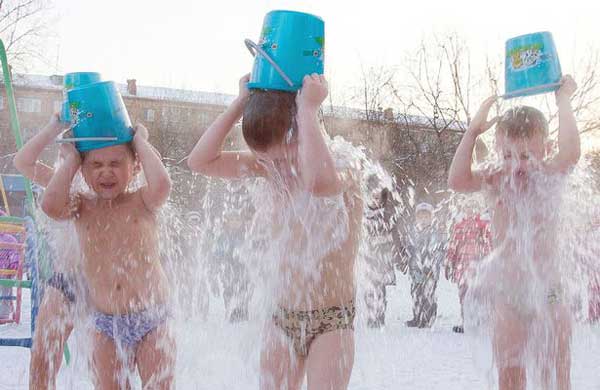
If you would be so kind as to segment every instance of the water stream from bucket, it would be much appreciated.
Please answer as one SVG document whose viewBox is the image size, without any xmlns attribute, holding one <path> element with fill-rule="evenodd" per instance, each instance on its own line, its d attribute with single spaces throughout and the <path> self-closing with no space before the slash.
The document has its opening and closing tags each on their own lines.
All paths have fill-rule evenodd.
<svg viewBox="0 0 600 390">
<path fill-rule="evenodd" d="M 535 297 L 543 296 L 548 287 L 548 274 L 556 270 L 550 282 L 560 284 L 562 296 L 573 310 L 574 365 L 586 357 L 577 345 L 599 346 L 586 325 L 577 322 L 585 306 L 589 276 L 597 270 L 598 239 L 591 238 L 586 229 L 590 216 L 597 212 L 597 197 L 590 184 L 589 170 L 582 163 L 569 177 L 559 180 L 536 180 L 527 191 L 536 191 L 543 201 L 531 202 L 520 196 L 506 198 L 515 206 L 507 236 L 517 255 L 509 258 L 500 246 L 477 265 L 477 276 L 467 299 L 465 318 L 467 340 L 435 326 L 430 330 L 405 329 L 406 312 L 401 320 L 388 315 L 388 326 L 373 330 L 366 325 L 372 309 L 363 300 L 373 286 L 374 264 L 391 264 L 395 242 L 392 236 L 373 236 L 382 220 L 372 217 L 377 195 L 385 186 L 391 190 L 393 202 L 391 216 L 403 224 L 413 224 L 414 190 L 409 182 L 397 182 L 362 150 L 337 137 L 330 143 L 338 167 L 351 168 L 361 172 L 360 193 L 364 203 L 364 217 L 360 228 L 362 235 L 354 268 L 357 310 L 356 327 L 357 351 L 350 389 L 384 389 L 406 386 L 416 389 L 426 376 L 454 378 L 457 388 L 465 388 L 466 383 L 495 388 L 497 382 L 492 350 L 493 297 L 503 296 L 502 282 L 521 277 L 523 291 L 509 291 L 517 297 L 508 300 L 536 319 L 529 335 L 537 343 L 529 348 L 522 361 L 531 375 L 530 388 L 536 388 L 542 379 L 539 357 L 551 344 L 555 334 L 548 305 Z M 259 363 L 264 327 L 283 297 L 293 296 L 286 304 L 311 309 L 315 297 L 291 290 L 291 275 L 300 276 L 309 283 L 318 283 L 320 260 L 341 246 L 351 230 L 351 223 L 343 197 L 320 199 L 303 194 L 286 193 L 261 179 L 236 180 L 200 179 L 203 185 L 189 188 L 197 202 L 186 214 L 170 203 L 159 213 L 161 257 L 171 285 L 172 324 L 177 346 L 176 384 L 180 389 L 258 389 Z M 78 305 L 74 315 L 73 364 L 62 369 L 59 388 L 92 388 L 89 366 L 92 345 L 85 329 L 92 329 L 88 306 Z M 56 264 L 80 261 L 73 225 L 45 220 L 43 224 L 56 254 Z M 549 261 L 538 260 L 535 243 L 539 235 L 553 247 Z M 455 216 L 469 197 L 455 197 L 444 203 L 449 215 Z M 456 310 L 450 315 L 441 308 L 438 322 L 447 324 L 460 320 Z M 435 353 L 462 356 L 459 363 L 427 356 Z M 590 383 L 594 374 L 578 367 L 581 383 Z M 394 299 L 410 299 L 406 293 L 406 279 L 398 273 L 398 289 L 404 288 L 404 295 Z M 407 372 L 408 361 L 423 361 L 419 368 Z M 136 389 L 140 382 L 134 373 L 128 373 Z M 452 388 L 428 378 L 435 388 Z M 456 294 L 455 290 L 446 288 L 441 294 Z M 475 375 L 470 367 L 472 355 L 475 361 Z M 284 202 L 285 207 L 275 208 L 276 202 Z M 274 221 L 278 227 L 274 232 L 271 228 Z M 440 297 L 440 302 L 455 299 Z M 388 312 L 398 310 L 388 306 Z M 446 220 L 439 225 L 449 226 Z"/>
</svg>

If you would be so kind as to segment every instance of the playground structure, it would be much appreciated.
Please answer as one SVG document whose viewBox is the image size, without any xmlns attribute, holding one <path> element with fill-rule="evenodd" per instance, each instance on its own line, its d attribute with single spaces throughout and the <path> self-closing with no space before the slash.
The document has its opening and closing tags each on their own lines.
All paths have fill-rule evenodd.
<svg viewBox="0 0 600 390">
<path fill-rule="evenodd" d="M 31 289 L 31 336 L 26 338 L 0 338 L 0 346 L 7 346 L 31 348 L 41 296 L 38 290 L 40 277 L 40 270 L 47 272 L 47 261 L 41 239 L 28 240 L 35 243 L 34 247 L 27 248 L 27 238 L 40 238 L 35 222 L 34 213 L 34 200 L 31 182 L 27 178 L 16 175 L 6 175 L 2 181 L 1 194 L 5 215 L 0 216 L 0 233 L 6 233 L 17 237 L 17 243 L 0 243 L 0 249 L 10 251 L 18 257 L 16 270 L 0 270 L 0 287 L 10 289 L 11 295 L 2 297 L 0 291 L 0 300 L 6 300 L 15 301 L 16 304 L 9 322 L 19 323 L 21 319 L 21 309 L 22 289 Z M 14 137 L 17 150 L 21 149 L 23 144 L 9 67 L 4 43 L 0 39 L 0 60 L 2 65 L 3 79 L 5 88 L 7 105 L 9 109 L 11 128 Z M 20 209 L 20 215 L 16 215 L 16 210 L 12 210 L 7 193 L 18 192 L 14 190 L 20 190 L 24 195 Z M 27 270 L 28 279 L 23 279 L 26 253 L 30 254 Z M 65 344 L 65 360 L 68 365 L 70 358 L 68 348 Z M 11 183 L 7 191 L 5 177 Z M 12 290 L 16 290 L 16 295 L 12 294 Z M 16 188 L 20 182 L 20 188 Z"/>
<path fill-rule="evenodd" d="M 13 280 L 22 281 L 23 279 L 27 234 L 26 227 L 20 224 L 12 223 L 0 223 L 0 278 L 3 280 Z M 15 287 L 0 285 L 0 324 L 14 323 L 19 324 L 20 322 L 22 301 L 22 286 L 19 285 Z M 11 211 L 8 200 L 4 183 L 4 177 L 0 175 L 0 192 L 2 204 L 6 214 L 11 215 Z"/>
</svg>

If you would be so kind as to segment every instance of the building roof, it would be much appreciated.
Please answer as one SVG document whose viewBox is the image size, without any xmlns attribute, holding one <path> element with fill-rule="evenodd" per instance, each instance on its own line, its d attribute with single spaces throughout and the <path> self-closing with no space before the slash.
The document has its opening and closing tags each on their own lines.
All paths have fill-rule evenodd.
<svg viewBox="0 0 600 390">
<path fill-rule="evenodd" d="M 227 105 L 236 97 L 232 95 L 214 92 L 209 92 L 170 88 L 163 87 L 143 86 L 137 85 L 137 95 L 128 94 L 127 84 L 117 83 L 118 90 L 123 97 L 133 97 L 172 101 L 201 104 L 223 105 Z M 13 74 L 13 86 L 18 87 L 38 88 L 40 89 L 61 91 L 63 87 L 63 75 L 51 75 L 51 76 L 31 74 Z"/>
<path fill-rule="evenodd" d="M 128 94 L 127 84 L 117 83 L 119 91 L 123 97 L 140 98 L 200 104 L 227 106 L 235 99 L 234 95 L 215 92 L 210 92 L 171 88 L 137 85 L 137 95 Z M 38 88 L 48 90 L 61 91 L 63 86 L 63 75 L 51 75 L 23 74 L 15 73 L 13 77 L 13 85 L 18 87 Z M 367 120 L 367 116 L 364 110 L 345 106 L 331 106 L 323 105 L 323 115 L 358 120 Z M 431 128 L 431 119 L 424 116 L 414 115 L 395 115 L 392 120 L 403 125 L 408 121 L 408 125 L 421 128 Z M 451 130 L 462 131 L 467 127 L 463 122 L 453 122 L 447 128 Z M 373 112 L 369 116 L 383 118 L 383 112 Z"/>
</svg>

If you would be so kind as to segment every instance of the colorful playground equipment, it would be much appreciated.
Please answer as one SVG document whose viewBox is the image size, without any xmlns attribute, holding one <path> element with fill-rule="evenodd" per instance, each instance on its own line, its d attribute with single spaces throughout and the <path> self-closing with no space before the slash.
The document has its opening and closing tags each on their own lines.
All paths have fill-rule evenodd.
<svg viewBox="0 0 600 390">
<path fill-rule="evenodd" d="M 11 291 L 6 297 L 0 289 L 1 300 L 15 301 L 15 306 L 8 322 L 20 323 L 21 318 L 21 307 L 22 289 L 31 289 L 31 337 L 23 338 L 0 338 L 0 346 L 7 346 L 31 348 L 40 299 L 40 294 L 38 290 L 40 269 L 45 272 L 49 269 L 41 240 L 36 229 L 34 214 L 34 200 L 32 186 L 29 180 L 24 177 L 16 175 L 3 176 L 1 195 L 4 206 L 3 215 L 0 215 L 0 234 L 6 234 L 5 238 L 0 245 L 0 253 L 5 255 L 9 267 L 0 271 L 0 288 L 7 288 Z M 9 67 L 4 43 L 0 39 L 0 58 L 6 95 L 6 99 L 10 115 L 11 128 L 15 141 L 17 149 L 20 149 L 23 145 Z M 28 248 L 26 244 L 31 234 L 39 239 L 32 241 L 41 244 Z M 28 260 L 27 279 L 23 279 L 26 256 L 26 252 L 33 254 Z M 17 199 L 17 203 L 11 202 L 11 195 L 18 192 L 25 194 Z M 68 365 L 70 358 L 68 348 L 65 346 L 65 359 Z M 16 270 L 10 267 L 16 262 Z M 20 208 L 18 199 L 22 200 Z M 13 239 L 7 238 L 12 235 Z"/>
<path fill-rule="evenodd" d="M 7 280 L 15 280 L 19 281 L 23 280 L 26 242 L 26 228 L 20 224 L 0 223 L 0 278 Z M 17 285 L 16 287 L 0 285 L 0 324 L 14 323 L 19 324 L 20 322 L 22 299 L 22 285 Z"/>
<path fill-rule="evenodd" d="M 4 43 L 0 39 L 0 61 L 1 59 L 7 101 L 11 119 L 11 128 L 16 142 L 17 148 L 21 148 L 23 144 L 20 129 L 10 74 Z M 12 288 L 26 288 L 31 289 L 31 330 L 33 335 L 38 307 L 37 274 L 37 262 L 33 262 L 30 268 L 31 280 L 21 280 L 18 278 L 8 278 L 3 276 L 0 280 L 0 286 Z M 0 346 L 17 346 L 30 348 L 32 343 L 32 337 L 26 338 L 0 338 Z M 25 218 L 9 215 L 4 216 L 0 216 L 0 223 L 5 226 L 24 227 L 26 223 Z M 25 189 L 27 205 L 30 213 L 33 211 L 33 195 L 30 182 L 26 181 Z M 21 248 L 17 247 L 13 248 L 8 248 L 22 253 Z M 4 190 L 4 197 L 6 195 Z"/>
</svg>

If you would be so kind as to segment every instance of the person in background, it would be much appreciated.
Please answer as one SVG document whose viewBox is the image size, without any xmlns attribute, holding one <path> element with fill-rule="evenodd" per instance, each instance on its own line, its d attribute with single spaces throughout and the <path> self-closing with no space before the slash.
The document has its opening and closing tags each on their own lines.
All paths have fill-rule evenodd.
<svg viewBox="0 0 600 390">
<path fill-rule="evenodd" d="M 387 304 L 386 287 L 396 285 L 396 279 L 394 266 L 398 253 L 391 232 L 396 228 L 397 218 L 397 208 L 390 190 L 385 187 L 375 191 L 365 209 L 365 216 L 366 238 L 363 248 L 363 257 L 367 265 L 367 277 L 369 284 L 364 297 L 367 309 L 367 322 L 369 327 L 378 328 L 385 325 L 385 315 Z"/>
<path fill-rule="evenodd" d="M 419 203 L 415 209 L 416 221 L 407 248 L 409 256 L 408 261 L 408 269 L 411 280 L 411 294 L 413 301 L 413 318 L 406 322 L 406 326 L 422 328 L 432 327 L 437 315 L 437 305 L 435 293 L 439 276 L 441 265 L 443 261 L 443 243 L 439 232 L 434 223 L 434 207 L 428 203 Z"/>
<path fill-rule="evenodd" d="M 463 209 L 463 214 L 460 220 L 453 225 L 451 231 L 451 237 L 449 241 L 445 267 L 445 275 L 447 280 L 458 285 L 459 298 L 461 307 L 461 322 L 463 319 L 463 308 L 464 300 L 468 287 L 468 282 L 474 278 L 472 265 L 490 253 L 491 249 L 491 233 L 489 220 L 483 218 L 477 211 L 478 205 L 475 200 L 468 200 Z M 464 333 L 464 328 L 462 323 L 453 327 L 453 331 L 457 333 Z"/>
<path fill-rule="evenodd" d="M 215 266 L 218 268 L 216 273 L 221 283 L 221 292 L 226 311 L 230 322 L 234 323 L 242 321 L 247 321 L 249 316 L 248 307 L 251 294 L 251 286 L 247 267 L 243 262 L 242 256 L 240 256 L 240 249 L 245 238 L 246 228 L 244 221 L 244 216 L 237 210 L 231 210 L 225 214 L 222 228 L 216 241 L 215 254 L 217 264 Z"/>
</svg>

